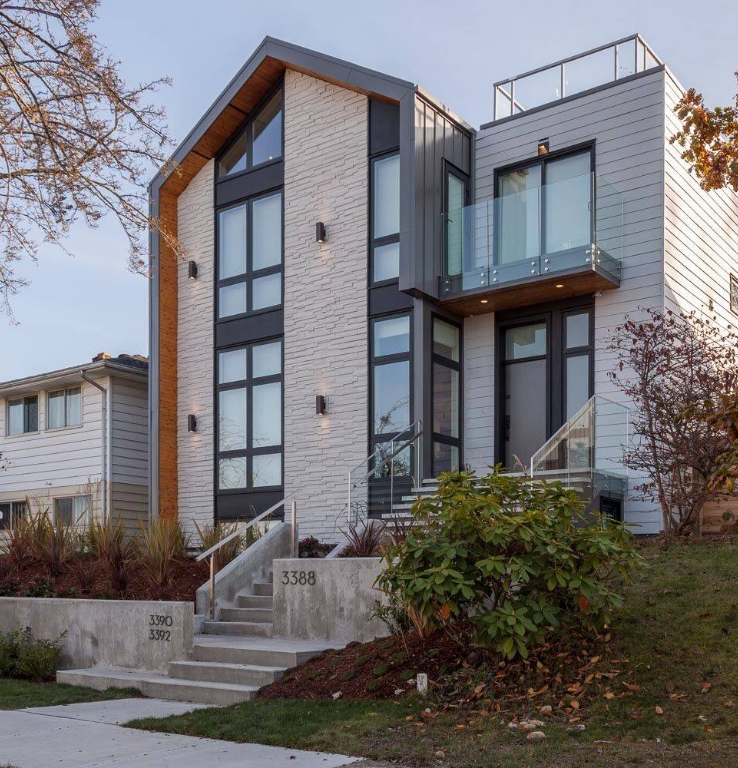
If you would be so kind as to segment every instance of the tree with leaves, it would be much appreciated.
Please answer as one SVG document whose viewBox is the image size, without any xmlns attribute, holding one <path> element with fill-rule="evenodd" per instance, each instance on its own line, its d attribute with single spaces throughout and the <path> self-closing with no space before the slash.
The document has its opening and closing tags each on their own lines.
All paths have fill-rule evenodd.
<svg viewBox="0 0 738 768">
<path fill-rule="evenodd" d="M 693 313 L 678 315 L 670 311 L 643 309 L 644 319 L 627 318 L 614 332 L 610 347 L 620 358 L 616 369 L 609 376 L 635 406 L 632 422 L 633 440 L 625 459 L 627 466 L 645 479 L 634 489 L 645 499 L 656 502 L 661 510 L 663 530 L 666 536 L 689 534 L 698 530 L 702 506 L 713 494 L 713 478 L 730 447 L 731 440 L 724 424 L 712 418 L 715 403 L 731 396 L 738 387 L 738 336 L 731 331 L 723 331 L 712 322 Z"/>
<path fill-rule="evenodd" d="M 112 214 L 122 227 L 130 247 L 130 269 L 145 272 L 146 232 L 152 223 L 149 218 L 146 183 L 153 170 L 164 165 L 171 143 L 167 134 L 163 109 L 149 102 L 150 95 L 169 80 L 165 79 L 128 86 L 119 74 L 119 64 L 107 56 L 91 30 L 100 0 L 0 0 L 0 245 L 0 309 L 10 313 L 10 299 L 25 282 L 16 275 L 14 267 L 23 258 L 36 259 L 39 240 L 60 245 L 77 220 L 94 227 L 105 214 Z"/>
<path fill-rule="evenodd" d="M 681 156 L 690 166 L 690 171 L 696 175 L 702 188 L 708 191 L 725 188 L 738 192 L 738 94 L 733 106 L 710 109 L 705 106 L 703 96 L 692 88 L 686 92 L 674 109 L 682 124 L 682 129 L 670 139 L 672 144 L 676 143 L 683 150 Z"/>
</svg>

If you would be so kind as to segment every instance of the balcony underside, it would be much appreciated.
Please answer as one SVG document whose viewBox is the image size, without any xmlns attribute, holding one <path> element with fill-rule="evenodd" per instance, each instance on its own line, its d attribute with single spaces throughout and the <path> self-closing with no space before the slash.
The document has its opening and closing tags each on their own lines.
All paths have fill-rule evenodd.
<svg viewBox="0 0 738 768">
<path fill-rule="evenodd" d="M 596 265 L 584 265 L 559 271 L 552 275 L 543 277 L 538 275 L 497 286 L 486 286 L 464 292 L 442 300 L 440 305 L 461 316 L 468 316 L 540 304 L 552 301 L 591 294 L 606 290 L 618 288 L 620 282 L 618 278 Z"/>
</svg>

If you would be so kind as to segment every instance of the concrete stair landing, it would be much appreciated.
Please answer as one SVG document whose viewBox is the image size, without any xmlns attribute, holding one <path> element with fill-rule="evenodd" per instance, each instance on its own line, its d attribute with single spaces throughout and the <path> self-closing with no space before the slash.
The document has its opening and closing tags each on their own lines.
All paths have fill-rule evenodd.
<svg viewBox="0 0 738 768">
<path fill-rule="evenodd" d="M 97 668 L 78 670 L 60 670 L 56 681 L 103 690 L 109 687 L 138 689 L 147 697 L 225 706 L 252 699 L 259 688 L 279 680 L 287 669 L 301 664 L 332 646 L 322 643 L 272 637 L 272 582 L 252 584 L 253 594 L 238 594 L 235 607 L 221 608 L 219 620 L 204 622 L 204 633 L 195 636 L 192 659 L 170 662 L 167 675 L 126 670 Z"/>
</svg>

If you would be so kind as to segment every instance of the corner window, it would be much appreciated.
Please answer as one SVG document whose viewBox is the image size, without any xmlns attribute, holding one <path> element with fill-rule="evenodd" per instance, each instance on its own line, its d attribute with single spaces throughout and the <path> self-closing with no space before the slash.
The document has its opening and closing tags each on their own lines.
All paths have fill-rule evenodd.
<svg viewBox="0 0 738 768">
<path fill-rule="evenodd" d="M 283 153 L 283 127 L 282 90 L 280 89 L 270 98 L 224 154 L 218 164 L 218 178 L 225 178 L 234 174 L 250 170 L 258 166 L 281 158 Z"/>
<path fill-rule="evenodd" d="M 399 279 L 400 257 L 399 237 L 400 227 L 400 157 L 398 152 L 394 154 L 377 158 L 372 161 L 372 228 L 371 241 L 372 263 L 371 271 L 372 283 L 377 283 Z"/>
<path fill-rule="evenodd" d="M 218 318 L 222 319 L 282 305 L 282 267 L 283 253 L 282 230 L 282 193 L 278 192 L 256 198 L 218 212 Z"/>
<path fill-rule="evenodd" d="M 54 520 L 56 526 L 81 526 L 89 523 L 92 509 L 92 497 L 89 495 L 79 495 L 72 497 L 54 498 Z"/>
<path fill-rule="evenodd" d="M 283 409 L 282 376 L 282 340 L 275 340 L 218 352 L 217 476 L 219 490 L 248 490 L 282 487 L 282 431 Z"/>
<path fill-rule="evenodd" d="M 447 271 L 449 275 L 457 275 L 462 273 L 463 259 L 464 231 L 471 219 L 468 209 L 469 187 L 468 176 L 447 165 L 446 177 L 445 202 L 445 246 Z"/>
<path fill-rule="evenodd" d="M 81 396 L 81 387 L 51 392 L 47 395 L 47 429 L 57 429 L 81 425 L 82 421 Z"/>
<path fill-rule="evenodd" d="M 34 395 L 9 401 L 7 411 L 7 433 L 9 436 L 18 435 L 26 433 L 34 433 L 38 431 L 38 397 Z"/>
<path fill-rule="evenodd" d="M 387 318 L 380 318 L 372 321 L 372 389 L 373 439 L 376 444 L 391 439 L 410 424 L 411 405 L 410 401 L 411 349 L 411 324 L 409 314 Z"/>
</svg>

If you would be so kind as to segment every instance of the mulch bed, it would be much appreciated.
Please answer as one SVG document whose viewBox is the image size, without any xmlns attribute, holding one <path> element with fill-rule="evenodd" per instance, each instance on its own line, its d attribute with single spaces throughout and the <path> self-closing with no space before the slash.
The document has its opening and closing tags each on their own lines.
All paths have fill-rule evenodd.
<svg viewBox="0 0 738 768">
<path fill-rule="evenodd" d="M 170 585 L 162 591 L 151 586 L 138 562 L 134 564 L 128 587 L 123 595 L 113 592 L 105 568 L 100 561 L 88 557 L 76 559 L 83 564 L 91 586 L 81 586 L 72 563 L 68 564 L 57 578 L 50 578 L 43 563 L 32 563 L 26 566 L 20 574 L 13 572 L 0 576 L 0 596 L 82 598 L 142 600 L 194 601 L 196 590 L 209 579 L 209 567 L 207 562 L 198 563 L 188 558 L 180 558 L 173 562 L 173 577 Z"/>
<path fill-rule="evenodd" d="M 369 643 L 353 643 L 340 651 L 329 651 L 286 674 L 281 680 L 261 690 L 259 696 L 265 698 L 327 699 L 339 697 L 350 699 L 396 699 L 416 693 L 415 676 L 419 673 L 428 674 L 430 699 L 443 708 L 472 707 L 489 713 L 503 711 L 509 713 L 539 711 L 577 723 L 589 702 L 599 696 L 618 698 L 628 694 L 630 670 L 628 659 L 614 659 L 609 645 L 610 635 L 589 638 L 573 633 L 562 633 L 554 642 L 547 644 L 524 660 L 505 661 L 499 655 L 457 643 L 442 631 L 425 640 L 414 634 L 375 640 Z"/>
</svg>

